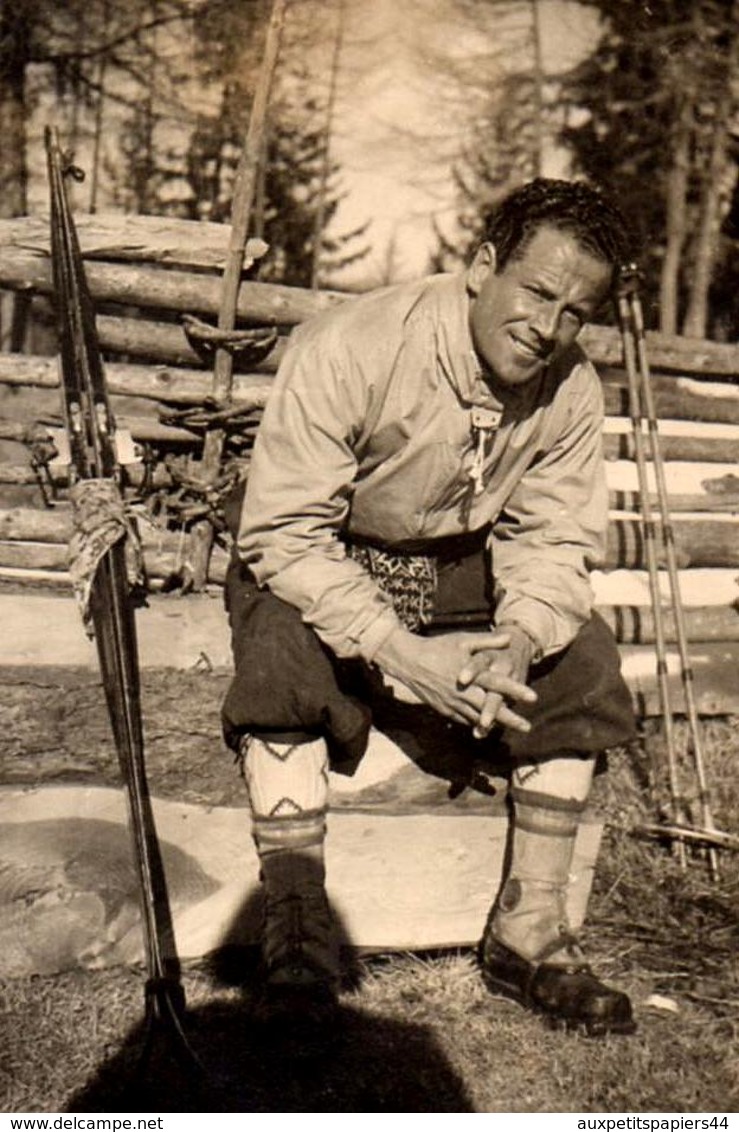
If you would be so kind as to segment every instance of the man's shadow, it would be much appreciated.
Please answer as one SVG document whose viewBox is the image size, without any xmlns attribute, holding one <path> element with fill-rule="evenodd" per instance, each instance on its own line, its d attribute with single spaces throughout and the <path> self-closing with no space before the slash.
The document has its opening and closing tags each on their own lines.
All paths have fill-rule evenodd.
<svg viewBox="0 0 739 1132">
<path fill-rule="evenodd" d="M 235 993 L 186 1011 L 183 1029 L 198 1065 L 162 1030 L 156 1030 L 147 1055 L 144 1020 L 127 1034 L 118 1050 L 98 1067 L 94 1076 L 68 1101 L 67 1112 L 474 1112 L 462 1081 L 427 1026 L 373 1013 L 342 1003 L 329 1027 L 298 1023 L 266 1028 L 253 1011 L 259 992 L 258 949 L 235 944 L 245 926 L 259 920 L 260 892 L 254 891 L 224 934 L 221 947 L 205 963 L 203 973 L 216 987 L 231 988 Z M 346 943 L 346 933 L 337 921 L 339 939 Z M 347 970 L 347 983 L 357 979 L 356 971 Z"/>
</svg>

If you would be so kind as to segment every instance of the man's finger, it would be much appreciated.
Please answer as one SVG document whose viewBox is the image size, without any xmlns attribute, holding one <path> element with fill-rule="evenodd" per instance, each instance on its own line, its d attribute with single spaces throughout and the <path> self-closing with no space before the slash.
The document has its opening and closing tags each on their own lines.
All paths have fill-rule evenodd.
<svg viewBox="0 0 739 1132">
<path fill-rule="evenodd" d="M 474 737 L 479 738 L 486 737 L 495 724 L 503 705 L 501 696 L 494 694 L 488 694 L 485 699 L 478 721 L 473 731 Z"/>
<path fill-rule="evenodd" d="M 506 633 L 492 633 L 488 634 L 475 634 L 476 640 L 466 643 L 470 654 L 457 678 L 460 685 L 464 686 L 474 681 L 479 672 L 487 668 L 489 663 L 488 658 L 483 655 L 485 651 L 490 649 L 501 651 L 507 648 L 510 643 L 510 636 Z"/>
<path fill-rule="evenodd" d="M 531 731 L 532 726 L 531 722 L 519 715 L 503 703 L 498 713 L 498 722 L 505 727 L 524 733 Z"/>
<path fill-rule="evenodd" d="M 470 638 L 468 642 L 469 650 L 472 656 L 486 649 L 493 649 L 498 650 L 503 649 L 509 646 L 511 641 L 511 634 L 507 631 L 501 631 L 496 630 L 484 633 L 478 633 L 470 634 Z"/>
<path fill-rule="evenodd" d="M 486 738 L 496 723 L 523 733 L 528 733 L 531 729 L 531 723 L 508 707 L 505 703 L 498 701 L 499 705 L 492 720 L 489 713 L 483 709 L 478 722 L 473 729 L 473 736 L 478 739 Z"/>
<path fill-rule="evenodd" d="M 484 707 L 485 701 L 485 693 L 478 687 L 474 685 L 457 694 L 454 700 L 450 701 L 444 714 L 455 721 L 469 727 L 474 726 L 479 722 L 480 714 Z"/>
<path fill-rule="evenodd" d="M 535 703 L 538 697 L 535 691 L 525 684 L 505 674 L 489 668 L 487 668 L 477 674 L 474 684 L 487 693 L 498 694 L 503 697 L 527 703 Z"/>
<path fill-rule="evenodd" d="M 468 727 L 478 725 L 480 717 L 480 709 L 468 703 L 465 703 L 461 706 L 455 706 L 449 709 L 447 716 L 455 722 Z"/>
</svg>

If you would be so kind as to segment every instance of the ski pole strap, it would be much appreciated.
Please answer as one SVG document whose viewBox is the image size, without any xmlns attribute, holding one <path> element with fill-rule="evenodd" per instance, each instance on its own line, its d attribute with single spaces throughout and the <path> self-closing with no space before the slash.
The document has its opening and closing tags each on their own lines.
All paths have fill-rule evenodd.
<svg viewBox="0 0 739 1132">
<path fill-rule="evenodd" d="M 142 549 L 138 533 L 127 512 L 117 484 L 113 480 L 92 478 L 78 481 L 69 491 L 72 508 L 73 530 L 69 545 L 69 570 L 87 634 L 94 637 L 90 609 L 90 596 L 97 569 L 104 556 L 121 540 L 125 539 L 127 571 L 130 585 L 142 585 L 144 580 Z"/>
</svg>

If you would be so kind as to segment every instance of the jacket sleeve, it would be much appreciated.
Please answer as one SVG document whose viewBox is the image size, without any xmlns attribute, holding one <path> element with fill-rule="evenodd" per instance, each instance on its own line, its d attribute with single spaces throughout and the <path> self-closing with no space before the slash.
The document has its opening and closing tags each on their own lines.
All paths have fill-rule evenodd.
<svg viewBox="0 0 739 1132">
<path fill-rule="evenodd" d="M 378 648 L 400 623 L 388 600 L 358 563 L 348 558 L 339 535 L 348 513 L 358 465 L 355 450 L 375 392 L 360 360 L 351 356 L 337 334 L 324 329 L 323 333 L 298 331 L 285 357 L 261 423 L 255 443 L 237 541 L 238 554 L 249 565 L 258 583 L 300 610 L 303 619 L 338 656 L 372 660 Z"/>
<path fill-rule="evenodd" d="M 496 591 L 496 624 L 515 623 L 525 630 L 536 645 L 535 660 L 560 651 L 568 645 L 591 615 L 593 599 L 588 573 L 603 563 L 608 513 L 608 501 L 602 449 L 603 400 L 599 379 L 589 362 L 581 364 L 570 389 L 557 391 L 566 397 L 561 426 L 522 477 L 493 528 L 491 542 Z"/>
</svg>

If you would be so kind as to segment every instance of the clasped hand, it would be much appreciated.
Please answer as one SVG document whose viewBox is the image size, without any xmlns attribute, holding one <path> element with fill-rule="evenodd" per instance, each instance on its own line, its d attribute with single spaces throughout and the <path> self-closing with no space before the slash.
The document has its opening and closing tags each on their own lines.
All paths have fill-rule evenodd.
<svg viewBox="0 0 739 1132">
<path fill-rule="evenodd" d="M 533 647 L 528 637 L 514 625 L 501 630 L 482 633 L 455 632 L 434 637 L 421 637 L 401 629 L 392 634 L 380 649 L 375 659 L 383 671 L 401 681 L 421 700 L 448 718 L 471 727 L 476 738 L 484 738 L 496 723 L 526 733 L 531 725 L 510 706 L 510 702 L 534 703 L 537 694 L 525 684 Z"/>
</svg>

